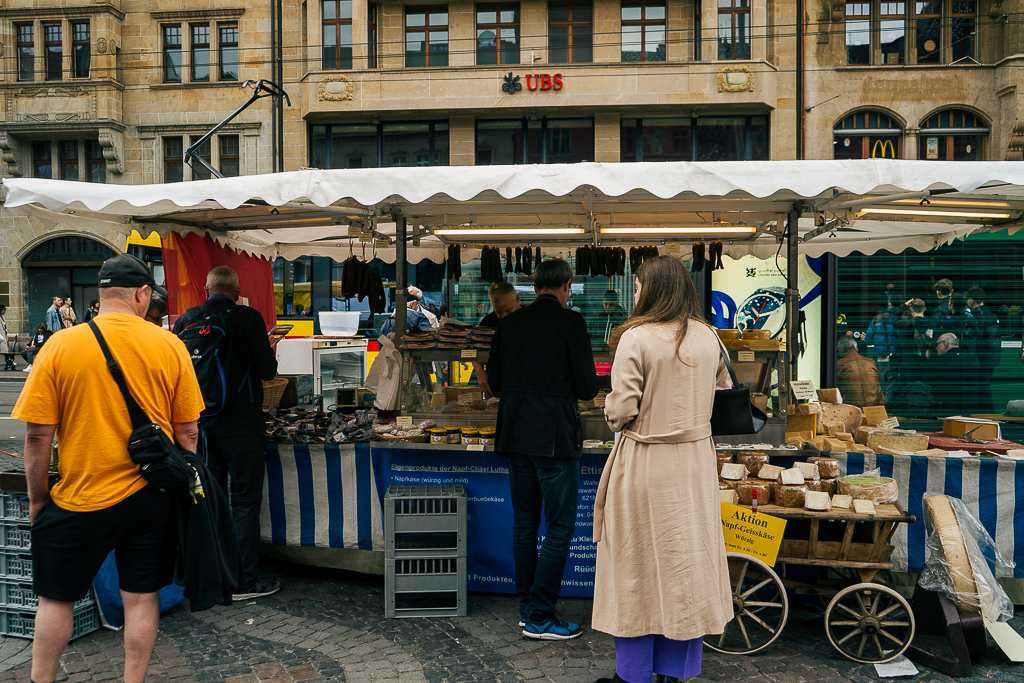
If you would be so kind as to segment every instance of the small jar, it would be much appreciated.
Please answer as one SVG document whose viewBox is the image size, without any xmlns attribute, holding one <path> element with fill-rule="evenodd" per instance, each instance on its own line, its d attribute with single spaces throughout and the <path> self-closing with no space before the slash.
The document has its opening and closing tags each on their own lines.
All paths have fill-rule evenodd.
<svg viewBox="0 0 1024 683">
<path fill-rule="evenodd" d="M 480 428 L 479 433 L 479 444 L 486 446 L 493 446 L 495 441 L 496 428 Z"/>
<path fill-rule="evenodd" d="M 461 431 L 459 426 L 446 426 L 445 429 L 447 436 L 447 443 L 453 445 L 457 445 L 461 443 Z"/>
<path fill-rule="evenodd" d="M 476 445 L 479 441 L 479 429 L 475 427 L 462 427 L 461 430 L 462 445 Z"/>
<path fill-rule="evenodd" d="M 447 431 L 442 428 L 431 428 L 427 430 L 431 443 L 435 445 L 442 445 L 447 443 Z"/>
</svg>

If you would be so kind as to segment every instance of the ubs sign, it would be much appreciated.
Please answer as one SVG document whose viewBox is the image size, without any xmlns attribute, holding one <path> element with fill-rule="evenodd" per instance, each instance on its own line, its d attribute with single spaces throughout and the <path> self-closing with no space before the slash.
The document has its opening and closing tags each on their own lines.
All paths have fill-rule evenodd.
<svg viewBox="0 0 1024 683">
<path fill-rule="evenodd" d="M 563 87 L 562 74 L 558 73 L 554 74 L 525 74 L 526 88 L 531 91 L 560 91 Z M 516 75 L 512 72 L 509 73 L 503 77 L 503 82 L 501 86 L 502 91 L 512 95 L 522 90 L 521 76 Z"/>
</svg>

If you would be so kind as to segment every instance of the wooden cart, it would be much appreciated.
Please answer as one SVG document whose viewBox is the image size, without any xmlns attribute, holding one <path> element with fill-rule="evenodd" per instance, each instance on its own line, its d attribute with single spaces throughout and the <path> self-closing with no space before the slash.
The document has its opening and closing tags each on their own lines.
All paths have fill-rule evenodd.
<svg viewBox="0 0 1024 683">
<path fill-rule="evenodd" d="M 846 657 L 861 663 L 878 663 L 891 660 L 903 653 L 911 644 L 916 629 L 911 604 L 894 590 L 874 581 L 878 573 L 891 571 L 892 538 L 899 523 L 912 523 L 917 520 L 898 503 L 875 506 L 875 515 L 866 515 L 843 509 L 821 512 L 768 505 L 759 506 L 758 512 L 786 519 L 788 523 L 776 563 L 831 568 L 842 577 L 809 584 L 780 578 L 774 570 L 756 558 L 738 553 L 729 553 L 728 558 L 733 597 L 734 616 L 721 635 L 705 637 L 705 646 L 724 653 L 750 654 L 768 647 L 780 636 L 788 616 L 788 590 L 831 597 L 825 613 L 826 634 L 832 644 Z"/>
</svg>

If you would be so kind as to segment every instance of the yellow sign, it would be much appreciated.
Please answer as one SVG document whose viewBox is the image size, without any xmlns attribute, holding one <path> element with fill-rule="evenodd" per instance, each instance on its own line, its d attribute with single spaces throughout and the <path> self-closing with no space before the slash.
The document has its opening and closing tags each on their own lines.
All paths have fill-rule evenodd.
<svg viewBox="0 0 1024 683">
<path fill-rule="evenodd" d="M 874 144 L 872 150 L 871 158 L 890 158 L 895 159 L 896 155 L 893 143 L 891 139 L 877 139 Z"/>
<path fill-rule="evenodd" d="M 888 415 L 884 406 L 869 406 L 864 408 L 863 407 L 864 419 L 864 424 L 870 426 L 874 426 L 888 419 Z"/>
<path fill-rule="evenodd" d="M 786 520 L 761 513 L 755 514 L 747 508 L 722 502 L 721 507 L 721 517 L 726 548 L 730 552 L 736 552 L 758 558 L 770 566 L 774 566 L 781 544 Z"/>
</svg>

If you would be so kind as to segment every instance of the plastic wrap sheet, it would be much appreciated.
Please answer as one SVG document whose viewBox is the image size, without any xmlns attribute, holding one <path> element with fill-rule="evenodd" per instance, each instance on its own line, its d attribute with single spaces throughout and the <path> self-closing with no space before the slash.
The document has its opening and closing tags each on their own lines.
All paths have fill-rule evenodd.
<svg viewBox="0 0 1024 683">
<path fill-rule="evenodd" d="M 893 483 L 893 479 L 888 477 L 881 477 L 881 469 L 873 469 L 862 474 L 843 477 L 839 478 L 840 493 L 847 493 L 854 498 L 870 499 L 875 505 L 896 503 L 898 499 L 898 487 Z M 852 490 L 844 490 L 841 485 L 852 486 L 875 486 L 874 495 L 870 498 L 864 495 L 859 494 Z"/>
<path fill-rule="evenodd" d="M 940 494 L 925 493 L 924 498 L 925 521 L 928 532 L 926 544 L 927 558 L 924 569 L 919 578 L 919 585 L 924 589 L 943 593 L 965 611 L 982 612 L 988 620 L 1003 622 L 1010 620 L 1014 614 L 1014 606 L 996 579 L 1013 576 L 1014 563 L 1004 558 L 997 548 L 993 539 L 982 525 L 979 519 L 960 499 Z"/>
</svg>

